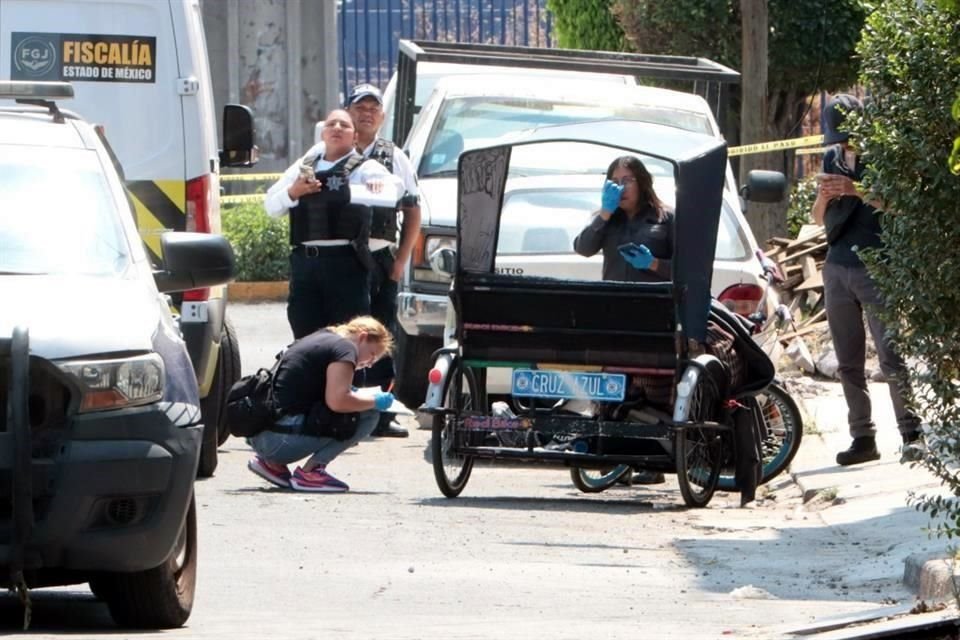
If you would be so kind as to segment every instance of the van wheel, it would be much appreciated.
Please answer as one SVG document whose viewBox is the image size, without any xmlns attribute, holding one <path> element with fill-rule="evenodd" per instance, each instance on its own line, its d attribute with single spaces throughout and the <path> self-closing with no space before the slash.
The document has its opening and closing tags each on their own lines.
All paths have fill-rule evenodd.
<svg viewBox="0 0 960 640">
<path fill-rule="evenodd" d="M 221 346 L 221 356 L 220 363 L 223 373 L 223 402 L 226 403 L 226 398 L 233 384 L 241 378 L 241 358 L 237 335 L 235 330 L 230 320 L 225 318 L 223 336 Z M 230 436 L 230 432 L 226 417 L 226 413 L 221 406 L 218 427 L 218 445 L 223 445 Z"/>
<path fill-rule="evenodd" d="M 200 457 L 197 473 L 197 478 L 208 478 L 213 476 L 218 464 L 217 450 L 220 443 L 219 426 L 221 419 L 222 408 L 228 391 L 224 387 L 224 376 L 225 344 L 222 336 L 216 369 L 209 392 L 206 397 L 200 399 L 201 417 L 204 425 L 202 437 Z"/>
<path fill-rule="evenodd" d="M 427 376 L 433 362 L 431 358 L 433 352 L 442 347 L 442 341 L 438 339 L 408 336 L 401 327 L 397 329 L 396 336 L 396 341 L 394 358 L 396 371 L 396 377 L 394 393 L 401 402 L 410 407 L 419 407 L 425 399 L 428 383 Z"/>
<path fill-rule="evenodd" d="M 196 583 L 197 557 L 197 530 L 195 498 L 191 498 L 191 502 L 171 557 L 158 567 L 139 572 L 106 574 L 98 578 L 95 591 L 96 595 L 105 598 L 112 617 L 119 626 L 144 629 L 161 629 L 181 627 L 188 619 L 192 610 Z"/>
</svg>

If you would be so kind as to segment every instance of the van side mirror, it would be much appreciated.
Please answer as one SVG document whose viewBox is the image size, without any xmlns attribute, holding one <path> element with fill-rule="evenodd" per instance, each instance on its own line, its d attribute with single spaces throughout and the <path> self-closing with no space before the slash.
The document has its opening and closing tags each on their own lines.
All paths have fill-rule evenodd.
<svg viewBox="0 0 960 640">
<path fill-rule="evenodd" d="M 740 194 L 745 200 L 754 202 L 771 203 L 780 202 L 786 196 L 787 190 L 786 178 L 782 172 L 765 170 L 751 170 L 747 176 L 747 182 L 740 189 Z"/>
<path fill-rule="evenodd" d="M 439 248 L 429 256 L 429 263 L 432 271 L 438 275 L 449 277 L 454 275 L 456 268 L 456 250 L 449 248 Z"/>
<path fill-rule="evenodd" d="M 154 279 L 160 292 L 165 293 L 221 285 L 232 281 L 235 275 L 235 259 L 232 247 L 227 239 L 218 234 L 183 232 L 166 232 L 161 237 L 162 268 L 154 273 Z"/>
<path fill-rule="evenodd" d="M 258 149 L 254 142 L 254 122 L 252 109 L 244 105 L 228 104 L 224 106 L 223 117 L 223 148 L 220 152 L 220 165 L 227 167 L 252 167 L 258 160 Z"/>
</svg>

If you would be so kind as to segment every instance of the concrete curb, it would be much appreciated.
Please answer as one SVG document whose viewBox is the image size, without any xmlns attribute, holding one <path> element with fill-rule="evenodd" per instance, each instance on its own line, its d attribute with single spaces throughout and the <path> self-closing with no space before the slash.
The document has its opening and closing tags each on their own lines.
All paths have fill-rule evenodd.
<svg viewBox="0 0 960 640">
<path fill-rule="evenodd" d="M 960 565 L 957 560 L 940 553 L 919 553 L 908 556 L 905 561 L 905 567 L 903 579 L 904 584 L 915 591 L 919 599 L 930 602 L 951 602 L 957 598 L 957 590 L 960 586 Z"/>
<path fill-rule="evenodd" d="M 277 302 L 286 301 L 288 294 L 288 281 L 279 281 L 277 282 L 236 282 L 228 284 L 228 301 L 242 303 Z"/>
</svg>

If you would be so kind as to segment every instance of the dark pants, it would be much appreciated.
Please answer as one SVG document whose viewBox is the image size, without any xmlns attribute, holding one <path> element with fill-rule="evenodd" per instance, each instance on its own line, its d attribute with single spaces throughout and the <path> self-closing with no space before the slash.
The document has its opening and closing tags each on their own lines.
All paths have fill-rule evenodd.
<svg viewBox="0 0 960 640">
<path fill-rule="evenodd" d="M 848 409 L 849 430 L 852 437 L 875 436 L 876 427 L 872 419 L 871 401 L 865 375 L 866 337 L 864 326 L 864 314 L 877 350 L 881 370 L 886 377 L 899 431 L 903 434 L 914 432 L 919 428 L 919 419 L 906 404 L 906 371 L 903 361 L 886 337 L 886 328 L 875 311 L 883 302 L 880 293 L 864 267 L 849 267 L 826 262 L 823 269 L 825 304 L 830 331 L 838 361 L 838 370 Z"/>
<path fill-rule="evenodd" d="M 290 253 L 290 273 L 287 315 L 295 340 L 327 326 L 346 322 L 355 317 L 370 314 L 370 280 L 368 272 L 359 261 L 352 246 L 308 247 L 300 245 Z"/>
<path fill-rule="evenodd" d="M 395 333 L 397 306 L 398 283 L 391 279 L 394 262 L 394 256 L 390 249 L 386 248 L 373 253 L 374 268 L 369 272 L 370 290 L 370 314 L 386 326 L 391 333 Z M 386 355 L 375 363 L 373 367 L 357 370 L 354 379 L 354 384 L 360 387 L 378 386 L 387 391 L 395 377 L 394 362 L 391 356 Z M 395 414 L 383 413 L 381 417 L 380 425 L 390 424 Z"/>
</svg>

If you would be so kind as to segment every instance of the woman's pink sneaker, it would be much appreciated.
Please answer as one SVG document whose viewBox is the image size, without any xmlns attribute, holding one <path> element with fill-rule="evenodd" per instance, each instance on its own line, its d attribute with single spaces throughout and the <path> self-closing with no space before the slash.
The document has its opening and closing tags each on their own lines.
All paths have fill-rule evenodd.
<svg viewBox="0 0 960 640">
<path fill-rule="evenodd" d="M 290 479 L 290 485 L 294 490 L 309 492 L 346 492 L 349 488 L 347 484 L 339 480 L 325 471 L 323 467 L 317 467 L 309 471 L 305 471 L 299 466 L 293 473 Z"/>
<path fill-rule="evenodd" d="M 286 488 L 290 488 L 291 474 L 286 466 L 278 463 L 272 463 L 258 456 L 254 456 L 248 463 L 248 469 L 257 475 L 271 483 L 279 487 Z"/>
</svg>

